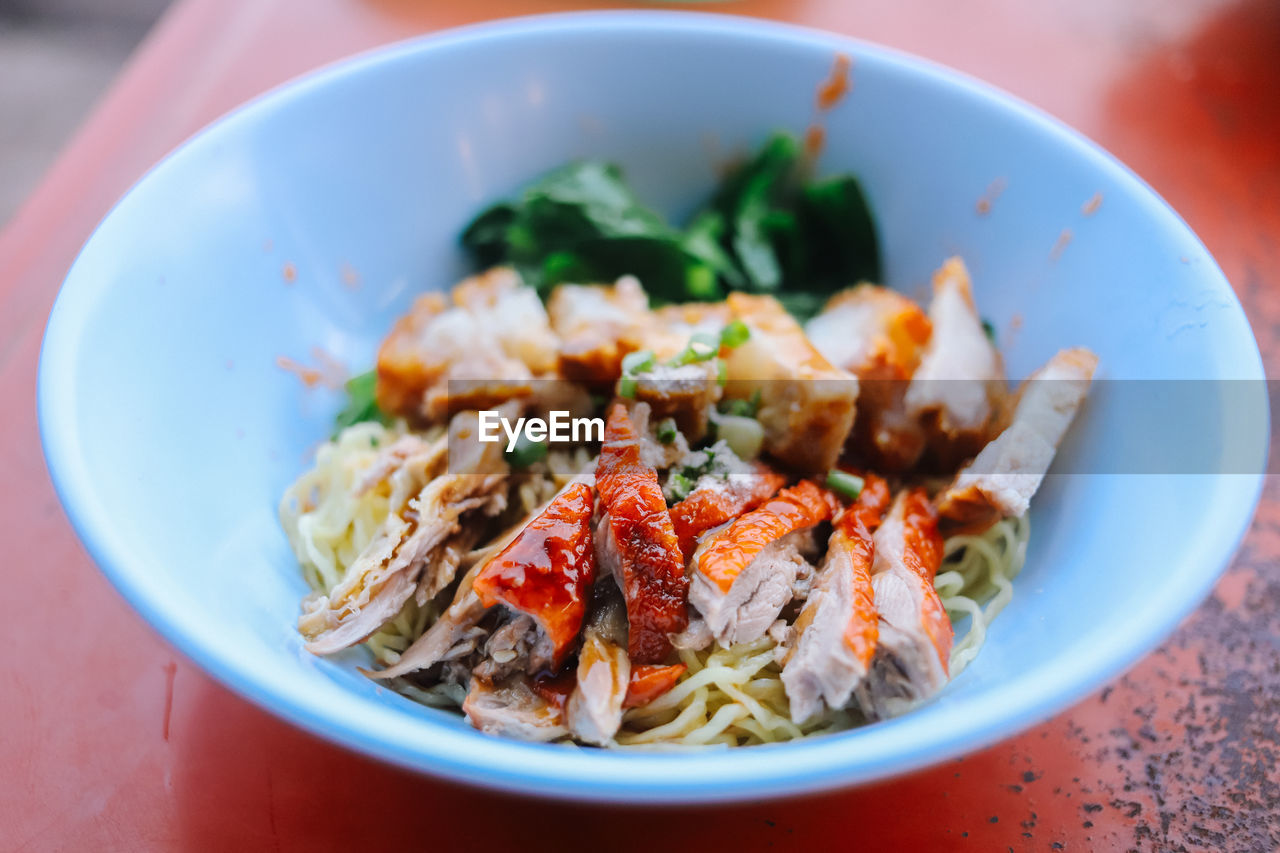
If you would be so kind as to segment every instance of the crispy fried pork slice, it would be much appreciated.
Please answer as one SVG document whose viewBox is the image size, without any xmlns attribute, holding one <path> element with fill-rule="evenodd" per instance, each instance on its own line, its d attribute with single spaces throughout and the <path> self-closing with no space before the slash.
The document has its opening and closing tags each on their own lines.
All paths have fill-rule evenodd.
<svg viewBox="0 0 1280 853">
<path fill-rule="evenodd" d="M 402 606 L 417 591 L 425 601 L 452 582 L 457 565 L 449 540 L 462 530 L 464 515 L 474 511 L 493 516 L 506 507 L 507 466 L 499 443 L 479 443 L 477 412 L 462 412 L 452 419 L 448 435 L 418 454 L 408 457 L 393 476 L 390 510 L 381 528 L 328 595 L 316 595 L 305 599 L 298 629 L 308 638 L 307 649 L 317 655 L 331 654 L 359 643 L 400 612 Z M 422 577 L 431 578 L 427 588 L 419 589 Z"/>
<path fill-rule="evenodd" d="M 936 694 L 947 683 L 953 629 L 933 583 L 943 555 L 943 541 L 937 526 L 937 515 L 923 488 L 900 491 L 887 517 L 874 535 L 872 584 L 878 620 L 877 648 L 870 672 L 854 692 L 865 714 L 872 719 L 891 717 Z"/>
<path fill-rule="evenodd" d="M 541 742 L 554 740 L 568 735 L 563 706 L 537 689 L 526 675 L 515 675 L 499 683 L 492 683 L 480 678 L 472 678 L 462 710 L 471 725 L 487 734 Z"/>
<path fill-rule="evenodd" d="M 839 292 L 828 301 L 822 312 L 807 323 L 806 332 L 814 345 L 832 364 L 853 374 L 859 379 L 858 411 L 849 445 L 870 465 L 878 469 L 900 471 L 913 467 L 924 448 L 924 434 L 918 422 L 905 411 L 904 398 L 908 384 L 920 361 L 933 326 L 916 303 L 898 292 L 877 285 L 864 284 Z"/>
<path fill-rule="evenodd" d="M 858 499 L 837 517 L 826 555 L 819 568 L 810 593 L 794 625 L 783 660 L 782 680 L 788 697 L 793 722 L 800 723 L 826 708 L 837 709 L 848 705 L 854 689 L 869 671 L 876 647 L 878 627 L 871 576 L 874 548 L 872 537 L 889 503 L 889 491 L 884 479 L 868 475 Z"/>
<path fill-rule="evenodd" d="M 725 303 L 692 303 L 665 306 L 653 312 L 640 347 L 655 354 L 655 365 L 635 375 L 635 398 L 651 406 L 654 423 L 668 417 L 674 420 L 682 436 L 695 443 L 707 434 L 710 409 L 719 401 L 723 393 L 716 364 L 710 360 L 684 364 L 673 363 L 689 347 L 696 336 L 703 340 L 718 340 L 721 332 L 731 319 L 730 311 Z"/>
<path fill-rule="evenodd" d="M 906 413 L 923 425 L 935 464 L 943 468 L 951 468 L 978 452 L 997 428 L 1007 394 L 1002 360 L 997 349 L 986 333 L 974 301 L 968 272 L 961 258 L 952 257 L 934 274 L 933 298 L 929 311 L 932 334 L 905 396 Z"/>
<path fill-rule="evenodd" d="M 660 664 L 671 649 L 667 634 L 681 632 L 687 625 L 687 581 L 678 542 L 654 468 L 642 461 L 640 441 L 624 405 L 615 404 L 609 416 L 596 469 L 597 487 L 607 524 L 600 550 L 622 587 L 629 625 L 628 652 L 633 663 Z"/>
<path fill-rule="evenodd" d="M 558 342 L 535 290 L 523 286 L 513 269 L 496 268 L 461 282 L 454 290 L 452 307 L 441 294 L 431 293 L 420 296 L 408 313 L 399 319 L 380 348 L 377 363 L 377 402 L 383 410 L 419 423 L 440 422 L 452 413 L 471 408 L 491 408 L 509 399 L 528 399 L 535 395 L 534 377 L 555 370 Z"/>
<path fill-rule="evenodd" d="M 747 341 L 726 354 L 726 397 L 749 400 L 759 393 L 760 405 L 757 416 L 765 433 L 764 450 L 795 470 L 809 474 L 824 473 L 834 465 L 853 426 L 858 388 L 856 377 L 832 365 L 812 344 L 790 314 L 772 297 L 733 293 L 727 301 L 735 319 L 741 320 L 751 332 Z"/>
<path fill-rule="evenodd" d="M 601 387 L 611 386 L 621 374 L 621 360 L 627 353 L 641 348 L 651 321 L 647 296 L 636 278 L 626 275 L 612 285 L 587 285 L 561 284 L 553 290 L 547 306 L 551 326 L 559 337 L 558 368 L 564 378 Z"/>
<path fill-rule="evenodd" d="M 1026 381 L 1020 390 L 1011 424 L 984 448 L 970 464 L 960 471 L 952 484 L 938 499 L 938 510 L 948 525 L 979 532 L 1004 517 L 1018 517 L 1024 514 L 1050 466 L 1058 446 L 1087 394 L 1098 358 L 1086 348 L 1062 350 Z"/>
<path fill-rule="evenodd" d="M 569 728 L 576 740 L 603 746 L 611 741 L 620 726 L 632 670 L 627 650 L 627 626 L 625 605 L 616 587 L 608 582 L 600 584 L 596 591 L 578 659 L 576 684 L 567 702 L 566 711 Z"/>
<path fill-rule="evenodd" d="M 751 641 L 763 635 L 793 596 L 797 578 L 812 571 L 806 557 L 813 552 L 811 528 L 831 517 L 833 498 L 810 481 L 803 481 L 726 525 L 702 544 L 693 556 L 689 600 L 698 610 L 713 636 L 724 645 Z"/>
</svg>

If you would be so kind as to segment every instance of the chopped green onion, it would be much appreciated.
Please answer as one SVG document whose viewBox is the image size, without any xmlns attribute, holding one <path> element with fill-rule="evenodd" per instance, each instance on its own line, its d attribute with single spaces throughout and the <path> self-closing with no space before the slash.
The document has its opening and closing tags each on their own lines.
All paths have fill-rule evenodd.
<svg viewBox="0 0 1280 853">
<path fill-rule="evenodd" d="M 521 469 L 526 468 L 546 457 L 549 451 L 548 445 L 544 442 L 531 441 L 521 432 L 513 449 L 504 453 L 505 459 L 512 467 Z"/>
<path fill-rule="evenodd" d="M 740 320 L 735 320 L 721 330 L 720 339 L 720 346 L 724 348 L 733 349 L 745 343 L 750 338 L 750 329 Z"/>
<path fill-rule="evenodd" d="M 635 399 L 637 392 L 637 380 L 631 376 L 624 375 L 619 379 L 618 386 L 618 396 L 630 399 Z"/>
<path fill-rule="evenodd" d="M 749 400 L 737 398 L 721 400 L 716 407 L 721 414 L 754 418 L 758 414 L 762 399 L 761 389 L 756 389 Z"/>
<path fill-rule="evenodd" d="M 726 365 L 723 359 L 716 359 L 717 382 L 720 386 L 724 386 L 727 381 L 727 370 Z"/>
<path fill-rule="evenodd" d="M 678 433 L 677 427 L 673 418 L 667 418 L 658 423 L 655 431 L 657 440 L 662 444 L 669 445 L 674 442 Z"/>
<path fill-rule="evenodd" d="M 624 375 L 634 375 L 650 369 L 655 366 L 656 360 L 653 352 L 649 350 L 639 350 L 627 354 L 622 360 L 621 367 Z"/>
<path fill-rule="evenodd" d="M 983 318 L 982 323 L 983 331 L 993 345 L 997 343 L 997 334 L 995 326 L 990 320 Z"/>
<path fill-rule="evenodd" d="M 667 363 L 671 366 L 677 367 L 689 364 L 706 362 L 716 357 L 720 344 L 719 337 L 708 333 L 700 333 L 692 336 L 685 349 Z"/>
<path fill-rule="evenodd" d="M 674 503 L 684 500 L 692 490 L 694 485 L 694 481 L 680 471 L 673 471 L 670 475 L 667 483 L 668 495 L 671 502 Z"/>
<path fill-rule="evenodd" d="M 833 469 L 827 474 L 826 483 L 829 488 L 850 500 L 857 500 L 864 486 L 863 478 L 838 469 Z"/>
</svg>

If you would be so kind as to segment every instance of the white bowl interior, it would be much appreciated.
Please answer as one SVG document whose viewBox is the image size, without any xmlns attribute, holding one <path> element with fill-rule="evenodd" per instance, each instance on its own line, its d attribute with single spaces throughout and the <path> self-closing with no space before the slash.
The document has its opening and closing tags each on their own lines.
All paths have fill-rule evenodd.
<svg viewBox="0 0 1280 853">
<path fill-rule="evenodd" d="M 1099 353 L 1103 378 L 1247 379 L 1261 377 L 1256 347 L 1232 292 L 1194 235 L 1131 175 L 1068 131 L 959 77 L 881 50 L 831 37 L 730 19 L 636 13 L 553 18 L 474 30 L 408 45 L 318 75 L 236 113 L 158 167 L 109 215 L 72 270 L 50 326 L 42 372 L 42 419 L 52 470 L 73 519 L 98 561 L 135 605 L 182 649 L 243 693 L 311 729 L 399 763 L 513 789 L 607 799 L 688 800 L 782 793 L 894 773 L 987 743 L 1061 707 L 1150 648 L 1205 592 L 1243 531 L 1257 488 L 1257 475 L 1119 475 L 1125 454 L 1152 442 L 1224 442 L 1233 427 L 1215 412 L 1198 412 L 1194 433 L 1153 422 L 1136 431 L 1133 412 L 1108 397 L 1088 406 L 1055 470 L 1094 473 L 1052 478 L 1035 502 L 1031 551 L 1012 604 L 995 623 L 980 657 L 934 702 L 905 717 L 813 743 L 700 755 L 611 754 L 498 741 L 473 732 L 458 718 L 418 706 L 357 675 L 358 652 L 318 661 L 304 651 L 293 626 L 305 587 L 274 515 L 280 495 L 330 429 L 338 396 L 306 387 L 275 363 L 280 355 L 311 364 L 316 346 L 358 371 L 368 367 L 380 337 L 418 291 L 450 286 L 466 269 L 456 236 L 476 210 L 571 157 L 603 157 L 621 163 L 644 198 L 678 219 L 706 196 L 725 156 L 754 146 L 771 128 L 803 129 L 813 117 L 813 94 L 838 49 L 854 54 L 853 92 L 827 119 L 826 172 L 851 170 L 862 178 L 880 225 L 888 283 L 922 298 L 931 272 L 948 254 L 961 253 L 972 271 L 980 307 L 1000 330 L 1011 375 L 1024 376 L 1062 346 L 1085 345 Z M 974 204 L 997 178 L 1007 185 L 984 217 Z M 1074 236 L 1059 257 L 1051 251 L 1064 228 Z M 1096 192 L 1104 199 L 1095 216 L 1080 209 Z"/>
</svg>

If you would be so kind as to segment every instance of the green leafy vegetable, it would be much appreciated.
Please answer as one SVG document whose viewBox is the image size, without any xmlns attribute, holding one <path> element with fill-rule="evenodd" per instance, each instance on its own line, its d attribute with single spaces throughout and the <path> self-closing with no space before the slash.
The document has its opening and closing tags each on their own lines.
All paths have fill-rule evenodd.
<svg viewBox="0 0 1280 853">
<path fill-rule="evenodd" d="M 994 345 L 997 343 L 997 333 L 994 325 L 988 318 L 982 318 L 982 324 L 983 330 L 990 342 Z"/>
<path fill-rule="evenodd" d="M 731 289 L 774 294 L 801 320 L 817 312 L 826 295 L 862 280 L 880 280 L 880 261 L 874 221 L 857 180 L 848 174 L 807 182 L 810 165 L 799 142 L 792 134 L 780 133 L 770 137 L 753 157 L 731 172 L 684 230 L 676 229 L 637 199 L 617 166 L 596 161 L 575 161 L 529 185 L 516 200 L 497 204 L 482 212 L 465 230 L 461 240 L 480 266 L 509 263 L 544 296 L 558 283 L 611 281 L 626 273 L 638 276 L 655 302 L 718 301 Z"/>
<path fill-rule="evenodd" d="M 832 469 L 828 474 L 826 480 L 827 486 L 839 494 L 850 500 L 857 500 L 865 484 L 863 478 L 838 469 Z"/>
<path fill-rule="evenodd" d="M 378 406 L 376 400 L 376 388 L 377 380 L 376 371 L 371 370 L 348 379 L 344 387 L 348 397 L 347 403 L 335 418 L 335 426 L 334 437 L 343 430 L 357 423 L 369 421 L 375 421 L 385 425 L 391 421 Z"/>
</svg>

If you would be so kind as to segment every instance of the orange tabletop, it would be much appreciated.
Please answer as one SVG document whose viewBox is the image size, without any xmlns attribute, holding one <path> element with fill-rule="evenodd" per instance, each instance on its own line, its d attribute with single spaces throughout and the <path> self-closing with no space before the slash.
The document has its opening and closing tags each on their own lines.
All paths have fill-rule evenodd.
<svg viewBox="0 0 1280 853">
<path fill-rule="evenodd" d="M 168 149 L 235 104 L 322 63 L 393 40 L 477 20 L 551 10 L 555 4 L 522 0 L 184 0 L 172 8 L 0 240 L 0 542 L 4 542 L 0 672 L 0 847 L 13 850 L 398 848 L 471 849 L 753 850 L 766 848 L 892 850 L 1277 849 L 1280 799 L 1280 634 L 1273 613 L 1280 601 L 1280 493 L 1271 482 L 1245 546 L 1213 595 L 1167 644 L 1115 684 L 1043 725 L 983 752 L 877 786 L 782 802 L 682 810 L 589 807 L 510 798 L 392 770 L 295 730 L 221 688 L 165 644 L 127 607 L 88 560 L 59 509 L 41 458 L 34 405 L 37 354 L 48 310 L 75 252 L 115 199 Z M 1274 0 L 1027 3 L 1022 0 L 759 0 L 715 5 L 716 10 L 804 23 L 892 45 L 972 73 L 1046 109 L 1100 142 L 1152 184 L 1206 241 L 1244 302 L 1268 364 L 1280 353 L 1280 300 L 1270 295 L 1280 264 L 1280 7 Z"/>
</svg>

